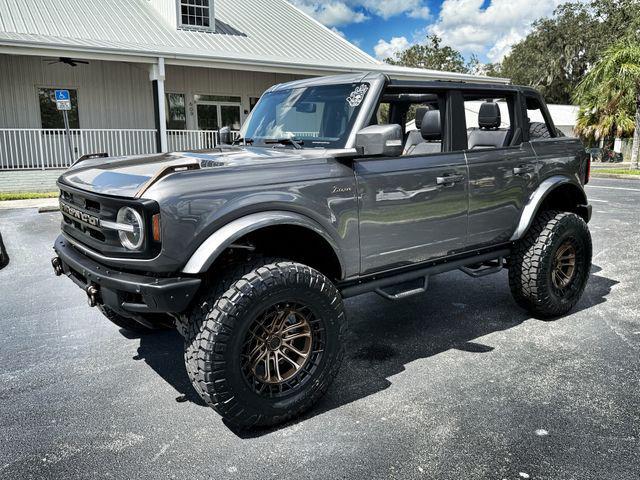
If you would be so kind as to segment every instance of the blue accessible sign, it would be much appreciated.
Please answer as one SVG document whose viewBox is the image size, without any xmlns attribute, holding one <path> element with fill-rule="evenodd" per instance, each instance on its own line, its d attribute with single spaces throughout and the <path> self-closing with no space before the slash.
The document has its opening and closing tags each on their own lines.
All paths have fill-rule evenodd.
<svg viewBox="0 0 640 480">
<path fill-rule="evenodd" d="M 56 105 L 58 110 L 67 111 L 71 110 L 71 106 L 70 95 L 68 90 L 55 90 L 55 95 Z"/>
</svg>

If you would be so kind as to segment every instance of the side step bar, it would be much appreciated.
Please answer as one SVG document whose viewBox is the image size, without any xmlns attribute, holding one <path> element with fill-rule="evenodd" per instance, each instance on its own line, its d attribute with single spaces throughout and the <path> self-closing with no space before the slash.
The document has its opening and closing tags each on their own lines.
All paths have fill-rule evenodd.
<svg viewBox="0 0 640 480">
<path fill-rule="evenodd" d="M 371 292 L 376 292 L 389 299 L 395 300 L 405 298 L 412 295 L 426 291 L 428 283 L 428 277 L 438 274 L 463 268 L 468 266 L 495 260 L 499 260 L 500 270 L 502 267 L 502 259 L 509 256 L 511 252 L 508 248 L 472 256 L 430 265 L 430 266 L 380 278 L 381 277 L 373 277 L 369 280 L 362 280 L 358 283 L 354 285 L 343 287 L 341 291 L 343 298 L 348 298 Z M 393 295 L 384 292 L 384 288 L 409 282 L 418 279 L 424 279 L 424 286 L 407 292 L 403 292 Z M 491 273 L 498 271 L 497 267 Z"/>
<path fill-rule="evenodd" d="M 496 261 L 484 262 L 484 265 L 478 268 L 460 267 L 460 270 L 464 273 L 474 278 L 478 278 L 500 272 L 504 267 L 504 257 L 499 257 Z"/>
</svg>

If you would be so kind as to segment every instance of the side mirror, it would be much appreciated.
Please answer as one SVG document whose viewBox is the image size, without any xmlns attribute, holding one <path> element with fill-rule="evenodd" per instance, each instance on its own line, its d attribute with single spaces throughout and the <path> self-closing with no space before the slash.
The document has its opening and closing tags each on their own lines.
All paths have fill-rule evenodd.
<svg viewBox="0 0 640 480">
<path fill-rule="evenodd" d="M 403 137 L 401 125 L 392 124 L 390 125 L 375 125 L 367 127 L 359 131 L 356 135 L 356 149 L 361 156 L 398 156 L 402 154 L 403 148 Z"/>
<path fill-rule="evenodd" d="M 228 145 L 232 144 L 231 133 L 231 131 L 229 127 L 223 127 L 219 129 L 219 132 L 220 144 L 224 145 Z"/>
</svg>

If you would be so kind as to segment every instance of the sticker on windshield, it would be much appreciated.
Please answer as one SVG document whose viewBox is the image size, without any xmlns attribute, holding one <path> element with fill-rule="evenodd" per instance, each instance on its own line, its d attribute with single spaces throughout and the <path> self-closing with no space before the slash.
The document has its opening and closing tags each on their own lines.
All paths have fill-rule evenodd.
<svg viewBox="0 0 640 480">
<path fill-rule="evenodd" d="M 369 88 L 368 84 L 361 84 L 353 90 L 347 98 L 347 101 L 351 107 L 357 107 L 361 104 L 364 99 L 365 95 Z"/>
</svg>

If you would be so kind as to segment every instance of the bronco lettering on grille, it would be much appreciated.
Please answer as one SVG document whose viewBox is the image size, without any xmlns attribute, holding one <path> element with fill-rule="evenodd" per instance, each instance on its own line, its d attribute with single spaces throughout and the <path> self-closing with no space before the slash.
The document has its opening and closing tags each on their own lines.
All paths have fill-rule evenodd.
<svg viewBox="0 0 640 480">
<path fill-rule="evenodd" d="M 60 210 L 65 214 L 71 217 L 94 227 L 98 227 L 100 222 L 98 217 L 93 216 L 64 203 L 60 201 Z"/>
</svg>

